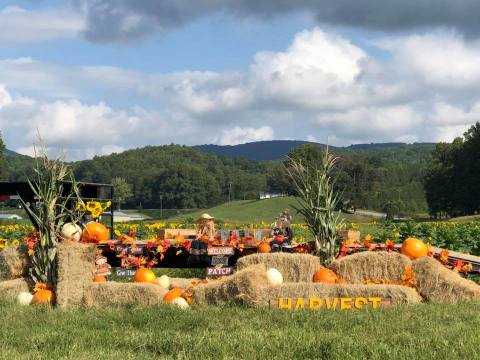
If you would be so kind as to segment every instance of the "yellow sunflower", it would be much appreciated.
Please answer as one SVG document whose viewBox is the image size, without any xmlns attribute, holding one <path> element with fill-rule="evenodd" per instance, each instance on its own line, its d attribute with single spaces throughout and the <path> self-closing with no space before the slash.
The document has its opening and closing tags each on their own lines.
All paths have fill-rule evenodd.
<svg viewBox="0 0 480 360">
<path fill-rule="evenodd" d="M 20 243 L 18 240 L 13 240 L 12 243 L 12 245 L 17 247 L 18 245 L 19 247 Z"/>
</svg>

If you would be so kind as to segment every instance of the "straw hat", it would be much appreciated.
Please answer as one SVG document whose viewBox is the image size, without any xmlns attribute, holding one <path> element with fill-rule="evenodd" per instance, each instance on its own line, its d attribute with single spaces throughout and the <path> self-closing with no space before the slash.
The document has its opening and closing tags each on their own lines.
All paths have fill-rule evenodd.
<svg viewBox="0 0 480 360">
<path fill-rule="evenodd" d="M 198 222 L 202 220 L 212 220 L 215 218 L 206 213 L 203 214 L 197 219 L 197 223 Z"/>
</svg>

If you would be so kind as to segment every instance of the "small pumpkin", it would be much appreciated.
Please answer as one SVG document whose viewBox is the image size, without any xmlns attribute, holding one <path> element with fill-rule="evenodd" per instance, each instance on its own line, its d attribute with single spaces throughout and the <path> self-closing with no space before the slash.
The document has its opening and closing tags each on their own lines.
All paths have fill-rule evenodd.
<svg viewBox="0 0 480 360">
<path fill-rule="evenodd" d="M 61 231 L 61 235 L 63 239 L 78 242 L 81 240 L 82 236 L 82 231 L 81 227 L 77 224 L 69 222 L 70 223 L 65 223 L 62 227 Z"/>
<path fill-rule="evenodd" d="M 150 269 L 144 267 L 140 267 L 136 272 L 134 278 L 134 282 L 149 283 L 154 283 L 156 278 L 154 272 Z"/>
<path fill-rule="evenodd" d="M 269 253 L 271 252 L 271 248 L 269 243 L 266 241 L 262 241 L 258 246 L 257 250 L 259 254 L 260 253 Z"/>
<path fill-rule="evenodd" d="M 283 282 L 283 277 L 281 273 L 277 269 L 273 268 L 269 268 L 266 273 L 267 279 L 269 284 L 274 286 L 279 285 L 281 285 Z"/>
<path fill-rule="evenodd" d="M 99 222 L 94 222 L 92 221 L 87 224 L 83 232 L 82 242 L 93 243 L 102 243 L 108 241 L 109 237 L 109 231 L 106 226 Z"/>
<path fill-rule="evenodd" d="M 53 291 L 49 289 L 43 284 L 38 284 L 35 286 L 34 293 L 31 304 L 52 304 L 54 301 L 55 296 L 54 295 Z"/>
<path fill-rule="evenodd" d="M 184 290 L 179 288 L 174 288 L 172 289 L 166 293 L 163 299 L 166 303 L 171 303 L 176 299 L 183 296 Z"/>
<path fill-rule="evenodd" d="M 92 281 L 97 282 L 107 282 L 107 280 L 105 276 L 103 275 L 95 275 L 94 280 Z"/>
<path fill-rule="evenodd" d="M 402 254 L 407 256 L 411 259 L 416 259 L 425 256 L 427 256 L 428 252 L 428 248 L 426 244 L 421 240 L 414 238 L 407 238 L 403 243 L 401 248 L 401 252 Z"/>
<path fill-rule="evenodd" d="M 314 273 L 313 282 L 318 283 L 335 284 L 337 281 L 337 275 L 331 270 L 327 268 L 323 268 Z"/>
</svg>

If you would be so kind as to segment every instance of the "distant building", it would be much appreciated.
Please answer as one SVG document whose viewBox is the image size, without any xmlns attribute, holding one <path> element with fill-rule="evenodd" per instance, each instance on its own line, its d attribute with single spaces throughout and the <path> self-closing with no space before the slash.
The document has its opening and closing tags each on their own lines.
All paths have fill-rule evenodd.
<svg viewBox="0 0 480 360">
<path fill-rule="evenodd" d="M 114 214 L 114 222 L 122 222 L 139 221 L 143 221 L 148 219 L 148 217 L 140 214 L 132 213 L 131 214 L 119 211 L 114 211 L 113 216 Z"/>
<path fill-rule="evenodd" d="M 281 197 L 286 197 L 289 195 L 285 193 L 273 193 L 261 192 L 259 196 L 259 199 L 267 199 Z"/>
<path fill-rule="evenodd" d="M 0 214 L 0 219 L 15 220 L 19 220 L 24 219 L 20 216 L 15 214 Z"/>
</svg>

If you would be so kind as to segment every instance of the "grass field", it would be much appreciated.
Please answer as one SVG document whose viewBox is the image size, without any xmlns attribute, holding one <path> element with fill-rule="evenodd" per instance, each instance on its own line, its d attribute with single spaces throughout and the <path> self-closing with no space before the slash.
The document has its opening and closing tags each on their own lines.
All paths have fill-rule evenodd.
<svg viewBox="0 0 480 360">
<path fill-rule="evenodd" d="M 277 198 L 261 200 L 254 200 L 232 201 L 209 209 L 201 210 L 173 217 L 168 221 L 181 221 L 188 218 L 196 218 L 206 212 L 220 220 L 229 223 L 243 224 L 264 222 L 268 224 L 272 223 L 277 216 L 285 209 L 289 209 L 294 218 L 294 223 L 304 223 L 303 218 L 295 213 L 292 205 L 296 204 L 296 198 L 292 197 L 285 197 L 281 198 Z M 372 218 L 363 216 L 359 216 L 348 214 L 342 214 L 346 222 L 370 222 Z"/>
<path fill-rule="evenodd" d="M 157 358 L 196 359 L 410 359 L 474 359 L 480 356 L 478 327 L 480 327 L 480 304 L 464 304 L 455 306 L 427 304 L 387 310 L 366 310 L 347 312 L 327 310 L 313 312 L 261 309 L 241 307 L 211 307 L 184 311 L 165 306 L 159 306 L 147 309 L 129 307 L 100 309 L 60 310 L 47 307 L 20 307 L 12 303 L 0 303 L 0 316 L 2 323 L 0 330 L 0 359 L 149 359 Z"/>
</svg>

